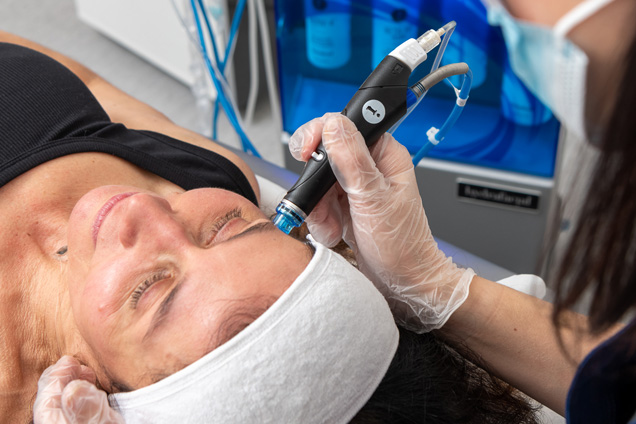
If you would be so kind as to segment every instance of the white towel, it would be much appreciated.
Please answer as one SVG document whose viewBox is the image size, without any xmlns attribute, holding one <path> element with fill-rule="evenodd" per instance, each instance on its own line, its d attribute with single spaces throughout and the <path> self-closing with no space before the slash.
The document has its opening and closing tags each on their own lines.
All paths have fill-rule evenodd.
<svg viewBox="0 0 636 424">
<path fill-rule="evenodd" d="M 526 294 L 531 295 L 540 299 L 544 298 L 546 294 L 546 285 L 543 279 L 538 276 L 530 274 L 520 274 L 518 275 L 514 275 L 496 282 Z"/>
<path fill-rule="evenodd" d="M 399 334 L 387 303 L 371 282 L 339 255 L 315 242 L 316 252 L 308 266 L 281 297 L 259 318 L 231 340 L 189 366 L 153 385 L 132 392 L 110 395 L 127 423 L 244 423 L 344 423 L 349 421 L 367 402 L 385 375 L 397 348 Z"/>
</svg>

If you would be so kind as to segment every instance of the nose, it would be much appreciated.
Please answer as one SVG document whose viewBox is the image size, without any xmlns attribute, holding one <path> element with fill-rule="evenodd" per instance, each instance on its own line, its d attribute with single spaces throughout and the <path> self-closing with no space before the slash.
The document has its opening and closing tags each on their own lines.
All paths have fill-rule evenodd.
<svg viewBox="0 0 636 424">
<path fill-rule="evenodd" d="M 165 243 L 169 241 L 173 241 L 180 237 L 183 238 L 184 232 L 183 226 L 175 219 L 175 215 L 169 202 L 165 199 L 154 195 L 139 193 L 127 199 L 126 203 L 119 217 L 120 221 L 119 223 L 118 236 L 119 241 L 124 248 L 130 248 L 140 243 L 150 239 L 155 245 Z"/>
</svg>

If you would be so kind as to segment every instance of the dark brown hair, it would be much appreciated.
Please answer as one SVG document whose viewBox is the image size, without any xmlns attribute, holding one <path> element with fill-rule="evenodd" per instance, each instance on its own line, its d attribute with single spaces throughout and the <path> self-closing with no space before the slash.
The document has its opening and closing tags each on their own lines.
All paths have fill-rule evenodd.
<svg viewBox="0 0 636 424">
<path fill-rule="evenodd" d="M 397 351 L 383 379 L 372 396 L 352 420 L 351 424 L 418 423 L 441 424 L 506 424 L 533 424 L 538 422 L 535 413 L 536 409 L 525 396 L 511 386 L 498 379 L 487 370 L 482 360 L 465 346 L 450 347 L 433 333 L 417 334 L 399 327 L 400 335 Z M 342 241 L 332 249 L 357 267 L 357 262 L 351 249 Z M 299 240 L 304 240 L 309 232 L 305 224 L 291 234 Z"/>
<path fill-rule="evenodd" d="M 451 424 L 532 424 L 538 422 L 535 413 L 536 403 L 533 407 L 525 396 L 475 364 L 479 362 L 476 356 L 469 351 L 462 349 L 461 355 L 437 338 L 433 333 L 416 334 L 400 327 L 400 337 L 397 351 L 389 368 L 382 381 L 372 396 L 350 423 L 355 424 L 399 424 L 404 423 Z"/>
<path fill-rule="evenodd" d="M 601 152 L 575 232 L 556 275 L 555 306 L 553 319 L 558 329 L 561 324 L 563 311 L 574 306 L 589 290 L 592 294 L 589 310 L 589 330 L 598 334 L 618 321 L 636 305 L 636 81 L 636 37 L 632 42 L 624 60 L 624 72 L 613 112 L 607 124 L 600 148 Z"/>
</svg>

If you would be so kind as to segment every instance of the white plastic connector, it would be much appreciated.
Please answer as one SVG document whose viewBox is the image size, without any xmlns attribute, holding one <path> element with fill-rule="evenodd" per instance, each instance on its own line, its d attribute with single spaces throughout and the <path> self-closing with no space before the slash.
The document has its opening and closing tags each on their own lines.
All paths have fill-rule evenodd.
<svg viewBox="0 0 636 424">
<path fill-rule="evenodd" d="M 427 59 L 427 54 L 441 43 L 441 37 L 444 33 L 443 29 L 436 31 L 431 29 L 417 39 L 409 39 L 392 51 L 389 55 L 396 58 L 409 67 L 412 71 Z"/>
<path fill-rule="evenodd" d="M 439 131 L 440 130 L 434 127 L 431 127 L 427 132 L 426 134 L 428 138 L 428 140 L 431 144 L 435 145 L 439 144 L 440 141 L 436 139 L 436 135 L 437 135 Z"/>
<path fill-rule="evenodd" d="M 418 42 L 421 46 L 427 53 L 431 51 L 441 43 L 441 36 L 439 32 L 442 32 L 443 36 L 443 29 L 437 30 L 439 31 L 431 30 L 428 31 L 418 38 Z"/>
<path fill-rule="evenodd" d="M 389 55 L 397 59 L 409 67 L 412 71 L 427 59 L 427 53 L 417 40 L 413 39 L 409 39 L 392 51 Z"/>
</svg>

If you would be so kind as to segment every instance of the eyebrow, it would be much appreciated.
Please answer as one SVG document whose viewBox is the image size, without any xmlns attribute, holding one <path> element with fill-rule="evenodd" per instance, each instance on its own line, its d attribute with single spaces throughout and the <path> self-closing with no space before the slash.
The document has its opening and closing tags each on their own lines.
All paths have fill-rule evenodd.
<svg viewBox="0 0 636 424">
<path fill-rule="evenodd" d="M 229 241 L 238 239 L 254 232 L 259 232 L 273 229 L 277 229 L 276 228 L 272 221 L 268 221 L 253 226 L 244 231 L 237 234 L 231 237 L 224 241 L 224 243 Z"/>
<path fill-rule="evenodd" d="M 142 340 L 143 342 L 152 335 L 156 330 L 165 320 L 165 318 L 168 314 L 178 291 L 183 285 L 186 279 L 183 279 L 174 287 L 168 295 L 162 302 L 153 317 L 150 325 L 147 331 Z"/>
</svg>

